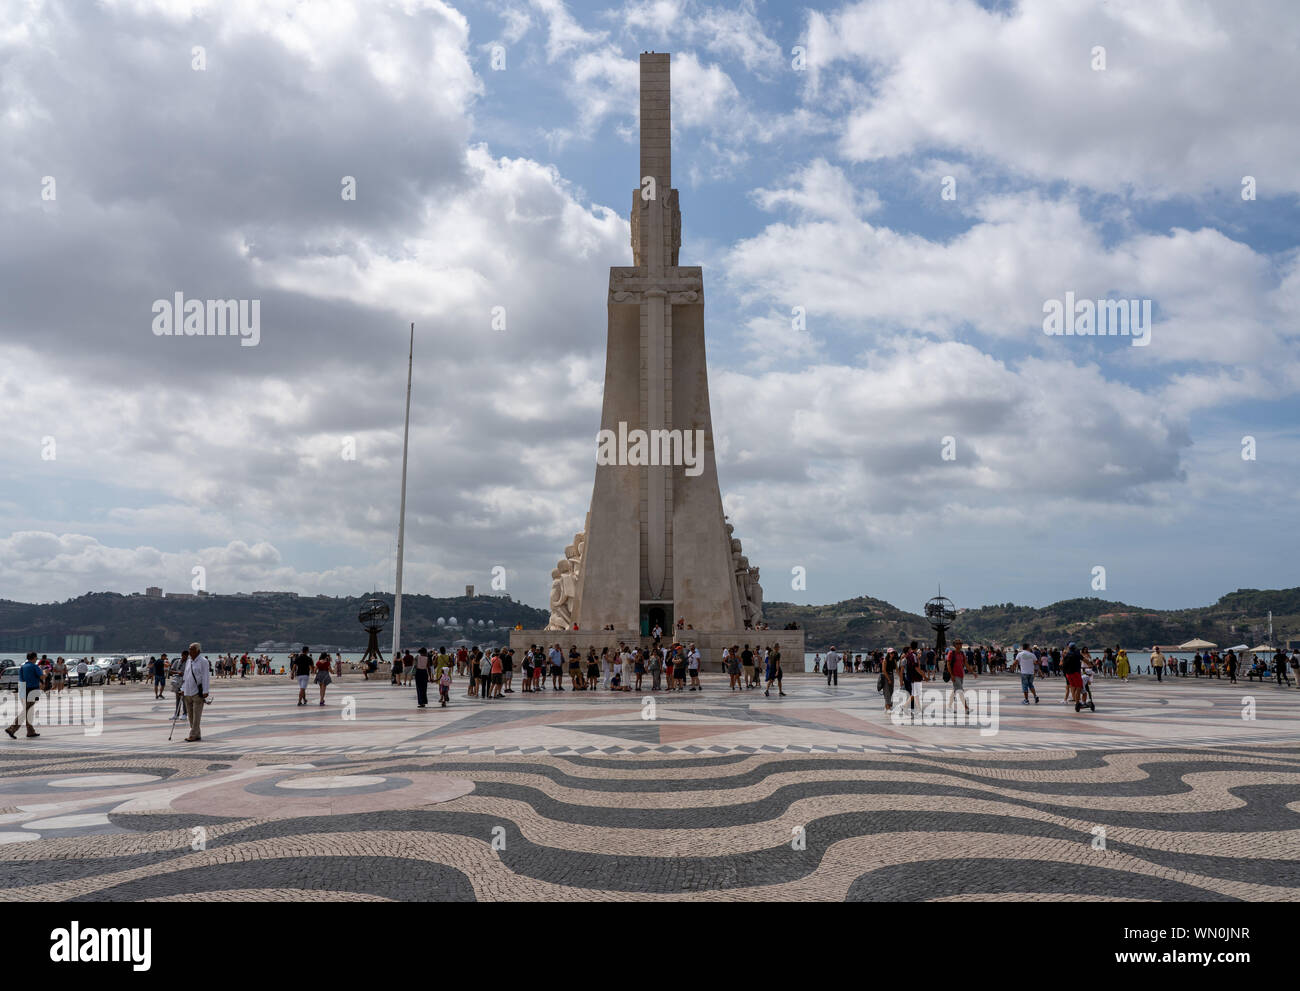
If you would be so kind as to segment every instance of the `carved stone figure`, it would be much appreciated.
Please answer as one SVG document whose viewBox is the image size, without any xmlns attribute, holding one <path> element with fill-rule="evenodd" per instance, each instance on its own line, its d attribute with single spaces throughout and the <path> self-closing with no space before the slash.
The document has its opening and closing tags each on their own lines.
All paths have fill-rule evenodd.
<svg viewBox="0 0 1300 991">
<path fill-rule="evenodd" d="M 549 603 L 551 611 L 546 630 L 566 630 L 572 625 L 572 603 L 568 597 L 564 585 L 563 577 L 568 568 L 567 561 L 561 561 L 552 572 L 552 583 Z"/>
<path fill-rule="evenodd" d="M 757 566 L 748 567 L 749 585 L 749 602 L 753 616 L 753 621 L 757 623 L 763 620 L 763 590 L 759 582 L 760 570 Z"/>
<path fill-rule="evenodd" d="M 547 630 L 567 630 L 572 628 L 577 597 L 578 584 L 581 574 L 586 541 L 586 533 L 578 533 L 571 544 L 565 548 L 565 557 L 559 561 L 552 573 L 552 582 L 550 600 L 551 615 L 547 626 Z"/>
</svg>

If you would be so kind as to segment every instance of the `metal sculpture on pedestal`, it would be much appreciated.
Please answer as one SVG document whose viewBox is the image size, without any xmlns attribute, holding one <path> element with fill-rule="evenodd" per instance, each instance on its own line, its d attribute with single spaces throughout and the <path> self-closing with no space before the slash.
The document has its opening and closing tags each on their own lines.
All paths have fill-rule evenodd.
<svg viewBox="0 0 1300 991">
<path fill-rule="evenodd" d="M 936 660 L 941 666 L 946 646 L 946 632 L 952 625 L 955 620 L 956 613 L 954 605 L 948 598 L 939 595 L 927 601 L 924 610 L 925 617 L 936 632 Z"/>
<path fill-rule="evenodd" d="M 373 597 L 366 602 L 364 607 L 358 615 L 358 620 L 368 632 L 369 638 L 366 652 L 361 660 L 362 664 L 375 664 L 384 660 L 379 648 L 378 637 L 390 615 L 390 608 L 384 601 L 376 597 Z"/>
</svg>

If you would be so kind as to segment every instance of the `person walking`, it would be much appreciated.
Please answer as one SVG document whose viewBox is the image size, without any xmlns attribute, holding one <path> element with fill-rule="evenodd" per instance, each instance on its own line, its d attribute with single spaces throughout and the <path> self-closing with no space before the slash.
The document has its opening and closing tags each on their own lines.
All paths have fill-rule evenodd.
<svg viewBox="0 0 1300 991">
<path fill-rule="evenodd" d="M 42 677 L 40 668 L 36 661 L 37 655 L 35 651 L 28 651 L 24 665 L 19 668 L 19 709 L 15 714 L 14 723 L 4 731 L 13 739 L 17 739 L 16 732 L 22 722 L 26 723 L 26 737 L 31 738 L 40 736 L 31 722 L 31 711 L 38 701 Z"/>
<path fill-rule="evenodd" d="M 962 648 L 962 643 L 961 639 L 956 639 L 945 660 L 951 684 L 949 706 L 955 711 L 956 703 L 959 693 L 967 715 L 971 711 L 964 689 L 964 680 L 966 668 L 966 658 Z"/>
<path fill-rule="evenodd" d="M 782 679 L 782 674 L 779 649 L 774 648 L 768 653 L 766 664 L 766 679 L 765 696 L 770 697 L 770 688 L 774 681 L 777 685 L 779 694 L 782 698 L 787 694 L 783 692 Z"/>
<path fill-rule="evenodd" d="M 325 696 L 328 685 L 332 682 L 331 671 L 332 662 L 327 652 L 321 652 L 315 664 L 315 682 L 319 687 L 319 705 L 323 707 L 325 703 Z"/>
<path fill-rule="evenodd" d="M 1237 680 L 1236 675 L 1238 667 L 1238 659 L 1236 653 L 1230 648 L 1225 658 L 1225 666 L 1227 671 L 1230 684 L 1236 684 Z"/>
<path fill-rule="evenodd" d="M 923 689 L 921 687 L 927 678 L 915 649 L 910 649 L 905 656 L 902 678 L 903 685 L 908 695 L 908 704 L 912 719 L 915 719 L 917 697 Z"/>
<path fill-rule="evenodd" d="M 1117 653 L 1116 662 L 1116 673 L 1119 680 L 1128 681 L 1130 672 L 1130 664 L 1126 649 L 1120 647 Z M 1198 677 L 1199 675 L 1199 661 L 1198 663 Z"/>
<path fill-rule="evenodd" d="M 188 647 L 188 660 L 185 665 L 181 688 L 190 729 L 189 736 L 185 737 L 185 742 L 199 742 L 201 738 L 201 720 L 203 709 L 209 695 L 211 668 L 208 658 L 202 654 L 200 644 L 196 642 Z"/>
<path fill-rule="evenodd" d="M 726 648 L 724 651 L 724 663 L 729 679 L 729 690 L 733 691 L 742 690 L 739 685 L 741 675 L 741 667 L 739 659 L 736 655 L 733 648 Z"/>
<path fill-rule="evenodd" d="M 441 668 L 438 677 L 440 704 L 441 707 L 446 707 L 449 701 L 452 678 L 451 673 L 452 667 L 449 665 Z"/>
<path fill-rule="evenodd" d="M 1150 658 L 1151 667 L 1155 674 L 1158 682 L 1162 682 L 1163 671 L 1165 666 L 1165 659 L 1158 646 L 1153 646 Z"/>
<path fill-rule="evenodd" d="M 299 689 L 297 705 L 305 707 L 308 703 L 306 693 L 309 679 L 314 666 L 308 645 L 303 645 L 302 650 L 291 658 L 291 673 L 297 680 Z"/>
<path fill-rule="evenodd" d="M 1277 686 L 1290 686 L 1290 680 L 1287 673 L 1287 659 L 1285 650 L 1281 650 L 1274 654 L 1274 660 L 1275 682 Z"/>
<path fill-rule="evenodd" d="M 838 672 L 840 661 L 840 656 L 837 652 L 835 646 L 831 645 L 824 662 L 823 670 L 826 676 L 826 682 L 828 686 L 834 685 L 838 687 Z"/>
<path fill-rule="evenodd" d="M 166 653 L 159 658 L 151 658 L 150 665 L 156 701 L 162 699 L 166 683 L 167 667 Z"/>
<path fill-rule="evenodd" d="M 415 682 L 418 708 L 425 708 L 427 704 L 427 693 L 429 677 L 430 660 L 427 648 L 422 646 L 418 651 L 415 661 L 414 680 Z"/>
<path fill-rule="evenodd" d="M 893 711 L 893 699 L 898 662 L 898 657 L 894 648 L 890 648 L 883 659 L 879 684 L 885 698 L 885 712 Z"/>
<path fill-rule="evenodd" d="M 1024 697 L 1023 704 L 1029 705 L 1029 694 L 1033 693 L 1035 705 L 1040 701 L 1034 685 L 1034 678 L 1036 659 L 1034 654 L 1029 650 L 1027 646 L 1022 644 L 1014 659 L 1014 663 L 1020 675 L 1022 692 Z M 1120 655 L 1122 659 L 1120 662 L 1124 677 L 1127 678 L 1127 658 L 1121 649 Z"/>
</svg>

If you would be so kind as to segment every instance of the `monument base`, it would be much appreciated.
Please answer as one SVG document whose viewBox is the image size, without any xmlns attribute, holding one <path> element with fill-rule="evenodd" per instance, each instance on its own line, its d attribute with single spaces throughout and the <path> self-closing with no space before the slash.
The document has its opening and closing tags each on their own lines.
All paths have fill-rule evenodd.
<svg viewBox="0 0 1300 991">
<path fill-rule="evenodd" d="M 768 630 L 727 631 L 675 630 L 662 638 L 664 643 L 678 642 L 684 645 L 695 643 L 701 652 L 702 671 L 719 672 L 723 649 L 729 646 L 779 646 L 783 661 L 783 671 L 802 672 L 804 667 L 805 630 Z M 616 649 L 620 643 L 633 647 L 651 648 L 654 639 L 634 630 L 612 631 L 569 630 L 510 630 L 510 645 L 520 656 L 531 644 L 539 644 L 548 648 L 559 642 L 567 658 L 569 650 L 574 645 L 585 659 L 589 648 L 594 648 L 598 655 L 603 648 Z"/>
</svg>

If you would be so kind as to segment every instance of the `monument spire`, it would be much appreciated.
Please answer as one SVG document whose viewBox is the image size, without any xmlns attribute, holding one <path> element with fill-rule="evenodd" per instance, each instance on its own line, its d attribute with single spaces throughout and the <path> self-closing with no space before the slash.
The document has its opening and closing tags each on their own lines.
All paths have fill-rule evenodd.
<svg viewBox="0 0 1300 991">
<path fill-rule="evenodd" d="M 678 265 L 681 228 L 678 191 L 671 186 L 671 66 L 669 54 L 647 52 L 640 55 L 640 171 L 630 213 L 633 266 L 610 268 L 605 385 L 593 496 L 583 531 L 576 534 L 552 573 L 550 630 L 567 630 L 566 641 L 600 647 L 648 635 L 657 627 L 697 643 L 708 659 L 762 620 L 762 595 L 757 568 L 751 566 L 723 513 L 712 438 L 705 349 L 703 276 L 700 267 Z M 802 632 L 784 631 L 763 634 L 796 656 L 802 655 Z M 518 630 L 518 641 L 524 643 L 530 632 Z"/>
<path fill-rule="evenodd" d="M 660 275 L 668 268 L 677 265 L 680 242 L 680 217 L 676 190 L 672 188 L 671 161 L 671 79 L 670 56 L 666 53 L 642 53 L 640 60 L 640 175 L 631 218 L 634 265 L 646 267 L 651 274 Z M 658 209 L 646 211 L 647 204 Z"/>
<path fill-rule="evenodd" d="M 640 61 L 640 164 L 642 183 L 647 176 L 654 177 L 657 186 L 665 191 L 671 188 L 671 121 L 670 56 L 665 53 L 642 53 Z"/>
</svg>

